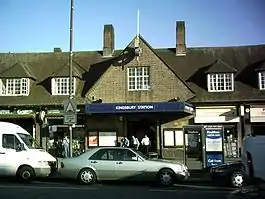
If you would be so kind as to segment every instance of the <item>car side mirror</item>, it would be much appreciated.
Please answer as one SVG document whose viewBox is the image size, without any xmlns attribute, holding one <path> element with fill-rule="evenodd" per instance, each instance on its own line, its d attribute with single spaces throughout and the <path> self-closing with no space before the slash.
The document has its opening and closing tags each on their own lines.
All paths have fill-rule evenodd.
<svg viewBox="0 0 265 199">
<path fill-rule="evenodd" d="M 21 143 L 17 145 L 16 150 L 18 152 L 25 150 L 25 148 L 24 144 Z"/>
</svg>

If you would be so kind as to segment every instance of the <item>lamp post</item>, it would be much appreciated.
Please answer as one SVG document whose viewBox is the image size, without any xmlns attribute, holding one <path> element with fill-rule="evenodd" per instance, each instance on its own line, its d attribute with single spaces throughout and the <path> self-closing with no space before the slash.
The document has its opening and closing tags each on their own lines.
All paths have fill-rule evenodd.
<svg viewBox="0 0 265 199">
<path fill-rule="evenodd" d="M 74 0 L 69 0 L 71 1 L 70 13 L 70 35 L 69 58 L 69 100 L 73 99 L 74 95 L 73 97 L 73 73 L 72 75 L 73 67 L 73 23 L 74 5 Z M 73 125 L 69 125 L 69 149 L 70 157 L 74 156 L 73 155 L 73 135 Z"/>
</svg>

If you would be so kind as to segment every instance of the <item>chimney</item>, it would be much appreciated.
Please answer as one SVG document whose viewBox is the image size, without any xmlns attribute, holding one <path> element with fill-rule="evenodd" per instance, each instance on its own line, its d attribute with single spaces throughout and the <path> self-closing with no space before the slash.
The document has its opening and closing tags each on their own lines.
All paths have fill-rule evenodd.
<svg viewBox="0 0 265 199">
<path fill-rule="evenodd" d="M 103 56 L 105 57 L 109 57 L 113 56 L 114 52 L 114 28 L 112 24 L 106 24 L 108 25 L 104 25 L 103 40 Z"/>
<path fill-rule="evenodd" d="M 56 53 L 61 52 L 62 52 L 61 48 L 56 47 L 55 49 L 54 47 L 54 53 L 58 52 Z"/>
<path fill-rule="evenodd" d="M 185 56 L 186 54 L 186 49 L 185 32 L 185 22 L 183 21 L 177 21 L 176 24 L 176 56 Z"/>
</svg>

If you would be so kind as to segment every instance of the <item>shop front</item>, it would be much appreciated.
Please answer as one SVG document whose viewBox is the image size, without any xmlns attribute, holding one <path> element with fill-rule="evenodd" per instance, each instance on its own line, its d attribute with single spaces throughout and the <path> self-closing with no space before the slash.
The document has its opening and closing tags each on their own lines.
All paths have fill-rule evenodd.
<svg viewBox="0 0 265 199">
<path fill-rule="evenodd" d="M 251 129 L 251 133 L 257 135 L 265 135 L 265 130 L 264 132 L 265 126 L 265 105 L 251 105 L 250 108 L 250 119 Z"/>
<path fill-rule="evenodd" d="M 214 106 L 212 107 L 196 107 L 196 115 L 194 119 L 194 123 L 197 125 L 208 126 L 208 125 L 223 126 L 224 130 L 224 141 L 223 145 L 224 149 L 224 155 L 225 161 L 231 161 L 239 157 L 240 155 L 242 140 L 242 126 L 239 114 L 239 108 L 235 106 Z"/>
<path fill-rule="evenodd" d="M 86 120 L 87 140 L 87 148 L 98 146 L 120 146 L 122 138 L 126 137 L 131 141 L 132 136 L 137 137 L 140 142 L 146 134 L 149 138 L 151 143 L 149 152 L 156 152 L 162 156 L 164 148 L 176 142 L 180 142 L 167 134 L 165 137 L 164 129 L 171 130 L 174 126 L 167 126 L 167 128 L 163 128 L 165 124 L 185 117 L 194 115 L 194 110 L 192 105 L 185 102 L 152 102 L 148 103 L 106 103 L 90 104 L 86 105 L 86 113 L 87 115 Z M 175 145 L 171 147 L 177 146 Z"/>
<path fill-rule="evenodd" d="M 35 140 L 36 138 L 36 130 L 35 115 L 35 111 L 33 110 L 22 108 L 13 109 L 13 110 L 3 108 L 1 109 L 0 110 L 0 121 L 9 122 L 16 124 L 20 126 L 30 133 L 34 138 Z"/>
<path fill-rule="evenodd" d="M 56 157 L 65 157 L 66 155 L 64 149 L 64 145 L 63 143 L 64 139 L 67 139 L 69 143 L 69 126 L 64 124 L 64 112 L 63 110 L 58 108 L 59 109 L 51 109 L 47 110 L 47 114 L 46 116 L 47 120 L 47 124 L 42 129 L 42 147 L 48 150 L 48 152 L 49 152 Z M 77 110 L 78 116 L 77 123 L 73 128 L 73 156 L 77 156 L 84 152 L 85 152 L 85 134 L 84 115 L 80 109 Z"/>
</svg>

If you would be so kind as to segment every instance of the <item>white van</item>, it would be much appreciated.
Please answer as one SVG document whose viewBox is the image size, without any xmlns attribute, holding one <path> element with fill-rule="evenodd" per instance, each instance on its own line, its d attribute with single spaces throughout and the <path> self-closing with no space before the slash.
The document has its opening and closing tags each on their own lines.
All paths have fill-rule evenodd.
<svg viewBox="0 0 265 199">
<path fill-rule="evenodd" d="M 56 159 L 46 151 L 36 146 L 32 137 L 28 132 L 21 127 L 15 124 L 6 122 L 0 122 L 0 176 L 17 177 L 21 180 L 25 181 L 29 181 L 36 177 L 47 177 L 51 172 L 51 164 L 56 164 Z"/>
<path fill-rule="evenodd" d="M 245 137 L 244 140 L 243 148 L 242 161 L 246 169 L 245 170 L 245 174 L 248 179 L 252 181 L 261 182 L 261 181 L 265 182 L 265 135 L 251 135 Z"/>
</svg>

